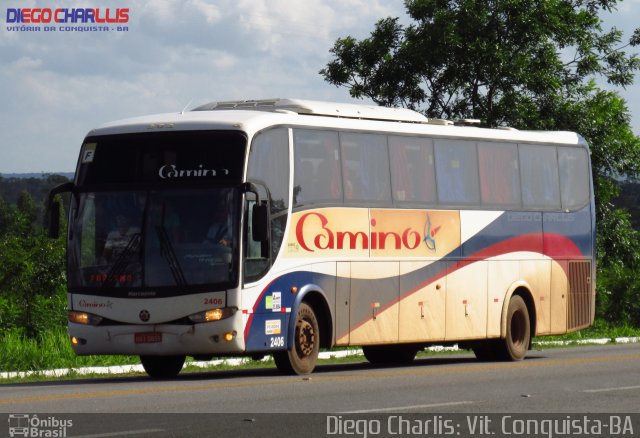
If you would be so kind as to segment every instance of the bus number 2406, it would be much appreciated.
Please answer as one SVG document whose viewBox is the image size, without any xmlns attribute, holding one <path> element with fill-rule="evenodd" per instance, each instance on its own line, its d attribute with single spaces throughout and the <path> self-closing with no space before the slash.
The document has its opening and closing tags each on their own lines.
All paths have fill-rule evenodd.
<svg viewBox="0 0 640 438">
<path fill-rule="evenodd" d="M 281 337 L 271 337 L 270 340 L 270 348 L 283 347 L 285 346 L 284 337 L 280 336 Z"/>
</svg>

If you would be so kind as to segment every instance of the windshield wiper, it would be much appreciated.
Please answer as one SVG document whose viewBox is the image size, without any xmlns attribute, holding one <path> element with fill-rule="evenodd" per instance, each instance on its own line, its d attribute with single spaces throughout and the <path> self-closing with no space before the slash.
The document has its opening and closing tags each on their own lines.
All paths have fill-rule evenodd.
<svg viewBox="0 0 640 438">
<path fill-rule="evenodd" d="M 103 283 L 102 287 L 113 286 L 117 280 L 123 273 L 130 263 L 129 259 L 135 252 L 139 250 L 141 239 L 141 233 L 134 233 L 124 249 L 117 258 L 109 271 L 105 280 Z"/>
<path fill-rule="evenodd" d="M 171 242 L 164 226 L 160 225 L 154 226 L 160 242 L 160 252 L 166 259 L 174 279 L 176 283 L 180 288 L 187 284 L 185 276 L 177 258 Z"/>
</svg>

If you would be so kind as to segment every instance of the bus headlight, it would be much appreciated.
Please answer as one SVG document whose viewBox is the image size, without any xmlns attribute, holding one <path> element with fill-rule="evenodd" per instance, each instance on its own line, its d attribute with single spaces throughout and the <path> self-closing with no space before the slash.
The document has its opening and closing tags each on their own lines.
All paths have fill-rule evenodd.
<svg viewBox="0 0 640 438">
<path fill-rule="evenodd" d="M 235 314 L 236 308 L 226 307 L 228 308 L 220 308 L 212 309 L 194 314 L 188 317 L 192 322 L 196 323 L 200 323 L 216 321 L 224 319 L 229 317 Z"/>
<path fill-rule="evenodd" d="M 75 323 L 85 325 L 98 325 L 102 322 L 103 318 L 97 315 L 92 314 L 84 312 L 72 311 L 68 311 L 68 320 Z"/>
</svg>

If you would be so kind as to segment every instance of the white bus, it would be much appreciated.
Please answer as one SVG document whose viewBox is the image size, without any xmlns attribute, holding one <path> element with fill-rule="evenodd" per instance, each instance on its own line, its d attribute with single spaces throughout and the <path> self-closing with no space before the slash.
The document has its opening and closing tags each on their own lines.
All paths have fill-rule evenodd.
<svg viewBox="0 0 640 438">
<path fill-rule="evenodd" d="M 72 192 L 68 236 L 68 328 L 74 351 L 80 355 L 111 354 L 138 355 L 150 377 L 171 377 L 180 372 L 187 355 L 199 358 L 272 355 L 281 372 L 302 374 L 313 372 L 320 348 L 359 345 L 371 363 L 409 362 L 426 345 L 455 343 L 473 350 L 480 360 L 523 360 L 534 336 L 565 333 L 591 325 L 595 314 L 595 222 L 589 152 L 586 142 L 576 133 L 486 129 L 430 119 L 406 109 L 284 99 L 211 103 L 187 112 L 148 116 L 107 124 L 88 133 L 82 145 L 74 181 L 50 193 Z M 56 235 L 56 203 L 52 203 L 51 234 Z"/>
</svg>

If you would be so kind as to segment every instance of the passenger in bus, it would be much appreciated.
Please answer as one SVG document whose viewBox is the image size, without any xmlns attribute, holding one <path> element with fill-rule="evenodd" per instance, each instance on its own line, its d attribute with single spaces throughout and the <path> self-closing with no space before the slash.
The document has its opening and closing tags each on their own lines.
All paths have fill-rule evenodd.
<svg viewBox="0 0 640 438">
<path fill-rule="evenodd" d="M 104 260 L 109 261 L 118 257 L 131 242 L 136 234 L 140 234 L 140 228 L 131 225 L 129 216 L 125 213 L 121 213 L 116 216 L 116 228 L 108 234 L 105 244 L 103 254 Z"/>
<path fill-rule="evenodd" d="M 329 200 L 329 199 L 333 200 L 340 199 L 342 195 L 339 169 L 337 164 L 333 161 L 329 159 L 325 159 L 319 163 L 316 176 L 314 187 L 317 192 L 316 199 Z"/>
</svg>

